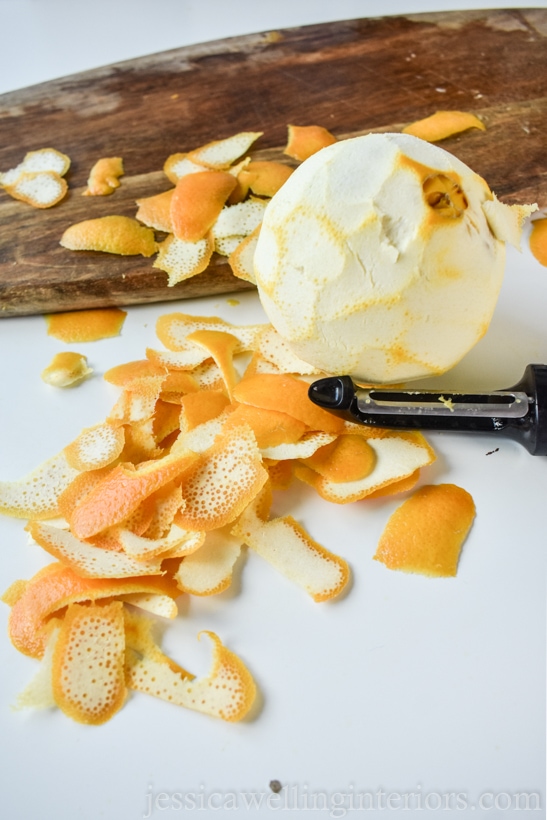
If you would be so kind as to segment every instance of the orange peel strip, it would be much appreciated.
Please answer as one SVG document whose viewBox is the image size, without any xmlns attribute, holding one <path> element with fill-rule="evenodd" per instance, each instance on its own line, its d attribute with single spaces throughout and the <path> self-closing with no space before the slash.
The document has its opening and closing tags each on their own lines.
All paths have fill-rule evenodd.
<svg viewBox="0 0 547 820">
<path fill-rule="evenodd" d="M 187 338 L 190 334 L 200 330 L 215 330 L 229 333 L 238 338 L 240 344 L 237 353 L 254 348 L 258 334 L 264 329 L 265 324 L 241 326 L 236 326 L 216 317 L 193 316 L 178 312 L 161 315 L 156 324 L 156 333 L 159 339 L 168 350 L 175 352 L 193 351 L 194 357 L 189 356 L 188 367 L 192 368 L 203 361 L 203 357 L 198 360 L 195 355 L 196 351 L 193 345 L 188 344 Z"/>
<path fill-rule="evenodd" d="M 266 360 L 275 365 L 278 371 L 290 374 L 307 375 L 317 375 L 320 371 L 297 357 L 286 342 L 272 326 L 266 326 L 259 336 L 256 351 Z"/>
<path fill-rule="evenodd" d="M 62 352 L 54 355 L 50 363 L 41 373 L 41 379 L 46 383 L 52 386 L 63 388 L 76 386 L 80 384 L 87 378 L 91 376 L 93 372 L 92 368 L 87 366 L 87 357 L 81 354 L 74 352 Z"/>
<path fill-rule="evenodd" d="M 237 405 L 225 423 L 225 429 L 245 423 L 249 425 L 253 431 L 260 449 L 297 442 L 303 436 L 307 429 L 304 423 L 285 413 L 275 410 L 254 407 L 250 405 Z"/>
<path fill-rule="evenodd" d="M 188 153 L 176 153 L 169 156 L 165 162 L 163 167 L 163 171 L 171 182 L 175 185 L 182 176 L 193 173 L 202 172 L 207 169 L 207 166 L 194 162 L 188 158 Z"/>
<path fill-rule="evenodd" d="M 311 456 L 304 459 L 304 463 L 324 478 L 336 483 L 360 480 L 369 475 L 375 467 L 376 453 L 365 438 L 349 434 L 340 436 L 333 442 L 320 448 Z"/>
<path fill-rule="evenodd" d="M 166 536 L 156 539 L 152 539 L 137 535 L 128 530 L 123 530 L 120 534 L 120 542 L 125 554 L 138 562 L 146 562 L 145 567 L 156 557 L 175 552 L 180 556 L 192 553 L 201 546 L 200 541 L 195 539 L 195 532 L 189 531 L 173 524 Z M 154 574 L 150 572 L 143 574 Z"/>
<path fill-rule="evenodd" d="M 437 577 L 452 577 L 456 575 L 460 552 L 475 517 L 475 507 L 472 497 L 468 492 L 454 484 L 442 484 L 422 486 L 392 514 L 380 538 L 374 558 L 390 568 Z"/>
<path fill-rule="evenodd" d="M 142 593 L 131 593 L 117 596 L 117 600 L 135 607 L 148 613 L 172 620 L 176 618 L 178 614 L 178 608 L 176 603 L 171 597 L 157 593 Z"/>
<path fill-rule="evenodd" d="M 105 422 L 84 429 L 72 443 L 65 447 L 64 452 L 68 464 L 78 471 L 85 471 L 99 469 L 107 466 L 119 456 L 123 449 L 125 438 L 123 427 L 117 427 Z"/>
<path fill-rule="evenodd" d="M 90 342 L 119 335 L 127 315 L 126 311 L 116 308 L 97 309 L 65 312 L 45 315 L 48 335 L 67 343 Z"/>
<path fill-rule="evenodd" d="M 180 592 L 173 581 L 166 576 L 144 576 L 136 578 L 114 579 L 96 579 L 84 578 L 62 564 L 56 563 L 49 565 L 37 573 L 27 584 L 23 593 L 12 607 L 8 623 L 9 636 L 15 648 L 26 655 L 38 658 L 42 657 L 48 638 L 46 627 L 48 617 L 71 603 L 101 600 L 132 593 L 158 593 L 167 595 L 173 599 L 179 596 Z"/>
<path fill-rule="evenodd" d="M 259 137 L 263 135 L 263 132 L 240 132 L 227 138 L 210 142 L 191 151 L 187 155 L 187 159 L 192 162 L 200 163 L 212 169 L 226 169 L 244 154 Z"/>
<path fill-rule="evenodd" d="M 158 245 L 159 255 L 152 265 L 168 274 L 168 287 L 171 287 L 204 271 L 208 265 L 214 249 L 214 244 L 211 238 L 207 236 L 190 241 L 171 235 Z"/>
<path fill-rule="evenodd" d="M 60 625 L 53 620 L 49 624 L 49 635 L 39 667 L 35 675 L 22 692 L 18 694 L 15 706 L 16 710 L 29 708 L 42 709 L 55 708 L 57 705 L 54 697 L 52 680 L 54 649 L 60 632 Z"/>
<path fill-rule="evenodd" d="M 23 173 L 35 173 L 52 172 L 62 177 L 66 174 L 70 166 L 70 158 L 66 155 L 56 149 L 50 148 L 44 148 L 33 151 L 27 153 L 22 162 L 15 167 L 6 172 L 0 174 L 0 185 L 5 186 L 13 185 Z"/>
<path fill-rule="evenodd" d="M 228 588 L 231 584 L 233 569 L 241 551 L 241 539 L 237 538 L 225 529 L 219 529 L 207 533 L 203 544 L 197 551 L 182 559 L 178 571 L 173 575 L 181 591 L 194 595 L 205 596 L 217 594 Z"/>
<path fill-rule="evenodd" d="M 109 604 L 70 605 L 60 627 L 59 635 L 53 652 L 52 678 L 53 694 L 57 704 L 65 714 L 80 723 L 98 725 L 108 721 L 122 706 L 126 697 L 124 666 L 125 656 L 125 628 L 122 602 L 113 602 Z"/>
<path fill-rule="evenodd" d="M 283 149 L 285 154 L 299 161 L 303 161 L 326 146 L 333 144 L 338 140 L 324 127 L 315 125 L 303 126 L 288 125 L 288 139 L 286 147 Z"/>
<path fill-rule="evenodd" d="M 317 602 L 325 601 L 337 596 L 345 588 L 350 576 L 349 567 L 344 559 L 330 552 L 313 540 L 305 530 L 290 516 L 264 521 L 252 503 L 239 519 L 231 532 L 239 537 L 253 550 L 287 578 L 301 587 Z M 256 504 L 263 503 L 260 498 Z"/>
<path fill-rule="evenodd" d="M 237 237 L 240 241 L 245 237 L 249 235 L 261 225 L 266 207 L 266 202 L 252 198 L 238 204 L 225 206 L 220 213 L 212 229 L 212 234 L 215 241 L 222 239 Z"/>
<path fill-rule="evenodd" d="M 335 434 L 321 431 L 306 432 L 299 441 L 292 443 L 282 443 L 275 446 L 260 448 L 264 458 L 278 461 L 309 458 L 319 449 L 337 440 Z"/>
<path fill-rule="evenodd" d="M 435 458 L 434 452 L 420 433 L 408 432 L 401 434 L 387 435 L 381 438 L 370 438 L 368 441 L 375 454 L 375 468 L 365 477 L 359 480 L 339 483 L 324 478 L 314 471 L 304 465 L 295 464 L 295 476 L 312 486 L 321 497 L 331 502 L 341 504 L 350 503 L 364 498 L 394 482 L 398 482 L 414 474 L 416 470 L 433 462 Z"/>
<path fill-rule="evenodd" d="M 105 157 L 100 159 L 92 166 L 84 195 L 97 196 L 111 195 L 120 185 L 119 177 L 124 174 L 123 159 L 119 157 Z"/>
<path fill-rule="evenodd" d="M 132 469 L 127 466 L 120 464 L 113 468 L 80 502 L 73 510 L 70 520 L 71 529 L 76 538 L 85 539 L 109 527 L 122 522 L 135 511 L 142 501 L 158 489 L 189 470 L 196 461 L 196 455 L 188 451 L 175 455 L 168 455 L 161 459 L 149 462 Z"/>
<path fill-rule="evenodd" d="M 252 676 L 240 658 L 225 647 L 218 636 L 212 632 L 199 633 L 204 634 L 212 641 L 213 647 L 212 669 L 206 677 L 196 678 L 161 652 L 150 636 L 148 623 L 142 618 L 138 620 L 134 616 L 126 629 L 126 641 L 128 649 L 126 657 L 126 683 L 131 688 L 160 698 L 175 704 L 231 722 L 239 721 L 248 713 L 255 699 L 256 689 Z"/>
<path fill-rule="evenodd" d="M 234 520 L 257 494 L 268 478 L 267 472 L 262 465 L 261 456 L 251 429 L 247 426 L 240 426 L 226 431 L 217 438 L 212 447 L 202 455 L 194 467 L 185 475 L 182 485 L 183 497 L 187 504 L 177 515 L 176 520 L 179 526 L 206 532 L 223 526 Z"/>
<path fill-rule="evenodd" d="M 540 264 L 547 267 L 547 218 L 543 218 L 532 221 L 529 241 L 530 249 L 533 255 Z"/>
<path fill-rule="evenodd" d="M 234 176 L 224 171 L 207 171 L 184 176 L 178 181 L 171 200 L 170 216 L 175 237 L 190 242 L 197 242 L 203 239 L 213 226 L 237 182 Z"/>
<path fill-rule="evenodd" d="M 64 178 L 54 171 L 45 171 L 32 173 L 26 172 L 21 174 L 13 184 L 4 185 L 6 192 L 15 199 L 19 200 L 40 209 L 50 208 L 60 202 L 65 196 L 68 190 L 68 186 Z"/>
<path fill-rule="evenodd" d="M 159 194 L 136 200 L 137 207 L 136 218 L 145 225 L 154 229 L 168 233 L 172 233 L 173 231 L 170 214 L 171 202 L 174 190 L 173 188 Z"/>
<path fill-rule="evenodd" d="M 403 133 L 410 134 L 430 142 L 437 142 L 456 134 L 460 133 L 471 128 L 477 128 L 484 131 L 486 127 L 482 121 L 472 113 L 457 111 L 438 111 L 428 117 L 414 122 L 402 129 Z"/>
<path fill-rule="evenodd" d="M 254 273 L 254 258 L 260 230 L 259 225 L 251 234 L 238 243 L 236 247 L 228 256 L 228 262 L 235 276 L 256 286 L 256 279 Z"/>
<path fill-rule="evenodd" d="M 124 553 L 113 550 L 106 549 L 80 541 L 68 531 L 40 522 L 33 522 L 26 527 L 33 539 L 47 552 L 68 566 L 83 577 L 100 579 L 109 578 L 118 578 L 157 575 L 162 574 L 161 561 L 150 558 L 145 561 L 138 561 Z"/>
<path fill-rule="evenodd" d="M 315 405 L 308 398 L 309 385 L 289 375 L 265 374 L 258 374 L 249 377 L 245 376 L 234 389 L 234 397 L 237 402 L 275 410 L 279 408 L 280 397 L 283 397 L 283 411 L 306 424 L 308 428 L 337 434 L 343 431 L 344 427 L 343 420 Z"/>
<path fill-rule="evenodd" d="M 239 175 L 239 179 L 243 185 L 247 185 L 256 196 L 273 197 L 292 174 L 294 169 L 289 166 L 282 163 L 267 161 L 252 161 Z"/>
<path fill-rule="evenodd" d="M 181 402 L 180 419 L 180 429 L 184 434 L 207 422 L 219 416 L 226 408 L 229 404 L 229 400 L 223 391 L 201 391 L 184 396 Z"/>
<path fill-rule="evenodd" d="M 187 337 L 187 341 L 202 347 L 215 362 L 221 371 L 224 383 L 229 396 L 231 397 L 233 389 L 237 381 L 237 374 L 234 366 L 233 359 L 235 353 L 240 347 L 239 339 L 235 336 L 225 331 L 205 329 L 201 329 L 193 332 Z"/>
<path fill-rule="evenodd" d="M 62 452 L 47 460 L 21 479 L 13 481 L 0 481 L 0 513 L 17 518 L 36 519 L 43 519 L 52 518 L 59 514 L 59 498 L 77 476 L 78 472 L 67 462 L 66 455 Z"/>
<path fill-rule="evenodd" d="M 83 221 L 72 225 L 66 229 L 61 238 L 60 243 L 65 248 L 76 251 L 96 251 L 120 255 L 141 255 L 148 258 L 157 252 L 157 247 L 153 230 L 148 227 L 142 225 L 133 218 L 119 215 L 110 215 Z"/>
</svg>

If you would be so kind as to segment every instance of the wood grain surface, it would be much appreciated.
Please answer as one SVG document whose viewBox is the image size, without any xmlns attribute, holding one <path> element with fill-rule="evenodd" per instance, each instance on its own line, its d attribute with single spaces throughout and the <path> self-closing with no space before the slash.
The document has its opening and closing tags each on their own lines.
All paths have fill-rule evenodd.
<svg viewBox="0 0 547 820">
<path fill-rule="evenodd" d="M 471 110 L 483 119 L 487 131 L 471 130 L 441 143 L 485 178 L 503 202 L 535 202 L 547 210 L 547 9 L 514 10 L 461 12 L 361 19 L 257 34 L 186 47 L 86 72 L 0 96 L 0 170 L 7 170 L 21 161 L 26 151 L 51 145 L 70 156 L 69 194 L 58 206 L 42 211 L 12 199 L 0 188 L 0 316 L 7 316 L 178 299 L 236 291 L 250 286 L 232 276 L 224 258 L 215 256 L 207 272 L 169 289 L 166 274 L 152 267 L 152 260 L 91 252 L 72 252 L 58 245 L 63 231 L 75 221 L 114 213 L 135 216 L 135 199 L 171 188 L 161 169 L 167 156 L 243 130 L 264 131 L 251 156 L 287 160 L 282 153 L 289 123 L 324 125 L 340 139 L 372 131 L 398 131 L 408 123 L 442 109 Z M 123 156 L 126 172 L 121 186 L 111 197 L 82 197 L 91 165 L 101 156 Z"/>
</svg>

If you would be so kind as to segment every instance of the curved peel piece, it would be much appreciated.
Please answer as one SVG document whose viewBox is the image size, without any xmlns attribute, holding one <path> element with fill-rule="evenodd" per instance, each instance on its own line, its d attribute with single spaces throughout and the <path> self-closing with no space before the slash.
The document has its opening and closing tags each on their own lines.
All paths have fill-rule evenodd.
<svg viewBox="0 0 547 820">
<path fill-rule="evenodd" d="M 123 705 L 126 695 L 124 670 L 125 642 L 123 604 L 117 601 L 107 604 L 71 604 L 63 620 L 53 654 L 52 683 L 55 701 L 65 714 L 80 723 L 99 725 L 110 719 Z"/>
<path fill-rule="evenodd" d="M 197 679 L 165 655 L 151 638 L 149 624 L 142 619 L 133 618 L 129 621 L 126 630 L 127 649 L 126 658 L 126 681 L 130 688 L 161 698 L 175 704 L 231 722 L 239 721 L 248 713 L 255 699 L 256 689 L 252 676 L 239 657 L 225 647 L 218 636 L 212 632 L 202 632 L 213 642 L 213 656 L 211 672 L 205 677 Z"/>
</svg>

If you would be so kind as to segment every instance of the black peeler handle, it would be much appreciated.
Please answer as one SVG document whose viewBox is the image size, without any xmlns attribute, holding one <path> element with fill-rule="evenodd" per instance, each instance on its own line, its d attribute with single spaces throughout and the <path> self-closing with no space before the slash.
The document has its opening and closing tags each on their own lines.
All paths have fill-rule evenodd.
<svg viewBox="0 0 547 820">
<path fill-rule="evenodd" d="M 487 394 L 464 394 L 449 392 L 399 390 L 381 387 L 367 390 L 359 388 L 349 376 L 329 377 L 313 382 L 309 389 L 309 399 L 318 406 L 341 415 L 351 421 L 371 426 L 393 429 L 426 429 L 442 431 L 462 431 L 494 434 L 516 440 L 533 455 L 547 455 L 547 365 L 529 363 L 521 380 L 513 387 Z M 512 404 L 526 404 L 512 416 L 510 410 L 499 412 L 502 400 L 511 401 L 514 393 L 520 398 Z M 381 406 L 381 412 L 375 412 L 374 405 Z"/>
</svg>

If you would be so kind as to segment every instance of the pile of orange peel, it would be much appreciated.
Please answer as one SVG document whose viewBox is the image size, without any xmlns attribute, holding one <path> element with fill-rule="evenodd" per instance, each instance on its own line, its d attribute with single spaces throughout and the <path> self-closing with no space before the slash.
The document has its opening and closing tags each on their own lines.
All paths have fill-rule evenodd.
<svg viewBox="0 0 547 820">
<path fill-rule="evenodd" d="M 244 662 L 211 631 L 212 661 L 209 675 L 197 678 L 164 653 L 154 638 L 152 616 L 174 619 L 180 595 L 211 596 L 229 588 L 236 562 L 246 547 L 319 603 L 339 596 L 351 578 L 347 561 L 318 544 L 292 516 L 272 516 L 274 493 L 287 490 L 295 480 L 306 483 L 326 502 L 345 504 L 401 493 L 409 495 L 388 521 L 374 557 L 392 569 L 444 577 L 455 576 L 460 552 L 476 513 L 468 492 L 451 484 L 415 488 L 423 468 L 434 462 L 435 452 L 419 431 L 400 432 L 369 428 L 341 419 L 313 405 L 307 398 L 308 384 L 321 373 L 297 359 L 271 325 L 236 326 L 217 318 L 171 313 L 159 318 L 156 330 L 161 347 L 146 349 L 146 358 L 113 367 L 104 377 L 121 391 L 107 419 L 85 430 L 59 453 L 19 480 L 0 482 L 0 513 L 28 520 L 27 530 L 33 540 L 56 560 L 29 579 L 14 582 L 1 599 L 11 607 L 8 635 L 17 650 L 40 661 L 38 673 L 18 699 L 19 707 L 57 707 L 79 723 L 101 724 L 113 717 L 133 689 L 227 721 L 241 721 L 253 707 L 257 688 Z M 65 232 L 62 242 L 68 248 L 151 255 L 160 250 L 155 265 L 168 273 L 170 286 L 206 268 L 214 250 L 228 256 L 235 274 L 251 281 L 253 248 L 265 204 L 292 171 L 283 163 L 238 161 L 260 134 L 253 132 L 210 143 L 187 154 L 170 156 L 164 168 L 174 188 L 138 202 L 137 220 L 115 215 L 74 225 Z M 0 176 L 0 184 L 13 196 L 41 208 L 64 197 L 69 159 L 50 148 L 28 154 L 20 165 Z M 425 139 L 440 139 L 471 127 L 485 127 L 477 118 L 457 112 L 440 112 L 406 130 Z M 41 377 L 54 387 L 76 384 L 91 375 L 84 356 L 69 352 L 57 356 Z M 286 153 L 300 162 L 336 139 L 324 128 L 290 126 Z M 119 157 L 98 161 L 90 176 L 86 195 L 110 195 L 117 189 L 124 167 Z M 83 312 L 50 317 L 50 331 L 65 341 L 94 339 Z M 125 314 L 117 309 L 99 311 L 105 336 L 119 333 Z M 546 220 L 537 221 L 536 246 L 544 253 Z M 167 237 L 158 247 L 153 230 L 167 232 Z"/>
<path fill-rule="evenodd" d="M 62 246 L 75 251 L 97 251 L 120 255 L 157 256 L 152 266 L 166 272 L 169 288 L 206 270 L 214 253 L 226 257 L 235 277 L 255 284 L 252 261 L 265 206 L 295 169 L 284 162 L 254 160 L 246 154 L 263 132 L 240 132 L 227 138 L 210 142 L 185 153 L 171 154 L 165 162 L 163 170 L 172 187 L 160 193 L 137 200 L 136 218 L 113 214 L 76 223 L 67 228 L 60 240 Z M 13 197 L 39 208 L 47 208 L 57 204 L 65 197 L 68 187 L 64 177 L 70 167 L 70 158 L 55 149 L 48 148 L 28 153 L 19 165 L 0 175 L 0 186 Z M 451 110 L 438 112 L 408 125 L 401 130 L 429 142 L 438 142 L 471 129 L 487 130 L 483 121 L 473 113 Z M 282 152 L 296 162 L 301 162 L 337 140 L 328 130 L 318 125 L 302 126 L 288 125 L 288 141 Z M 91 168 L 84 196 L 110 196 L 120 187 L 124 169 L 122 157 L 102 157 Z M 530 240 L 531 251 L 541 264 L 547 265 L 547 231 L 545 219 L 534 220 Z M 165 237 L 157 242 L 155 231 Z"/>
<path fill-rule="evenodd" d="M 106 721 L 122 707 L 129 690 L 137 690 L 232 722 L 246 716 L 255 699 L 255 684 L 245 664 L 212 633 L 213 659 L 210 675 L 198 679 L 165 655 L 155 641 L 149 614 L 175 619 L 179 595 L 216 595 L 230 586 L 235 563 L 247 547 L 317 602 L 332 600 L 344 590 L 351 574 L 346 560 L 319 545 L 292 516 L 271 516 L 273 493 L 285 490 L 297 479 L 306 482 L 325 500 L 342 504 L 411 490 L 436 455 L 421 433 L 370 429 L 329 414 L 307 400 L 308 384 L 318 374 L 293 355 L 269 323 L 239 327 L 217 318 L 172 313 L 160 316 L 155 330 L 162 346 L 146 349 L 146 358 L 119 365 L 106 372 L 105 380 L 119 389 L 119 397 L 106 420 L 82 431 L 74 441 L 22 479 L 0 483 L 0 512 L 29 520 L 26 529 L 33 540 L 56 560 L 28 581 L 16 581 L 2 597 L 11 607 L 8 632 L 16 649 L 42 662 L 36 678 L 20 696 L 19 706 L 57 706 L 78 722 L 97 724 Z M 459 551 L 475 514 L 472 502 L 459 506 L 464 491 L 446 484 L 432 488 L 426 515 L 430 539 L 413 549 L 396 542 L 389 552 L 398 569 L 436 575 L 455 575 Z M 388 565 L 384 544 L 376 557 Z"/>
</svg>

